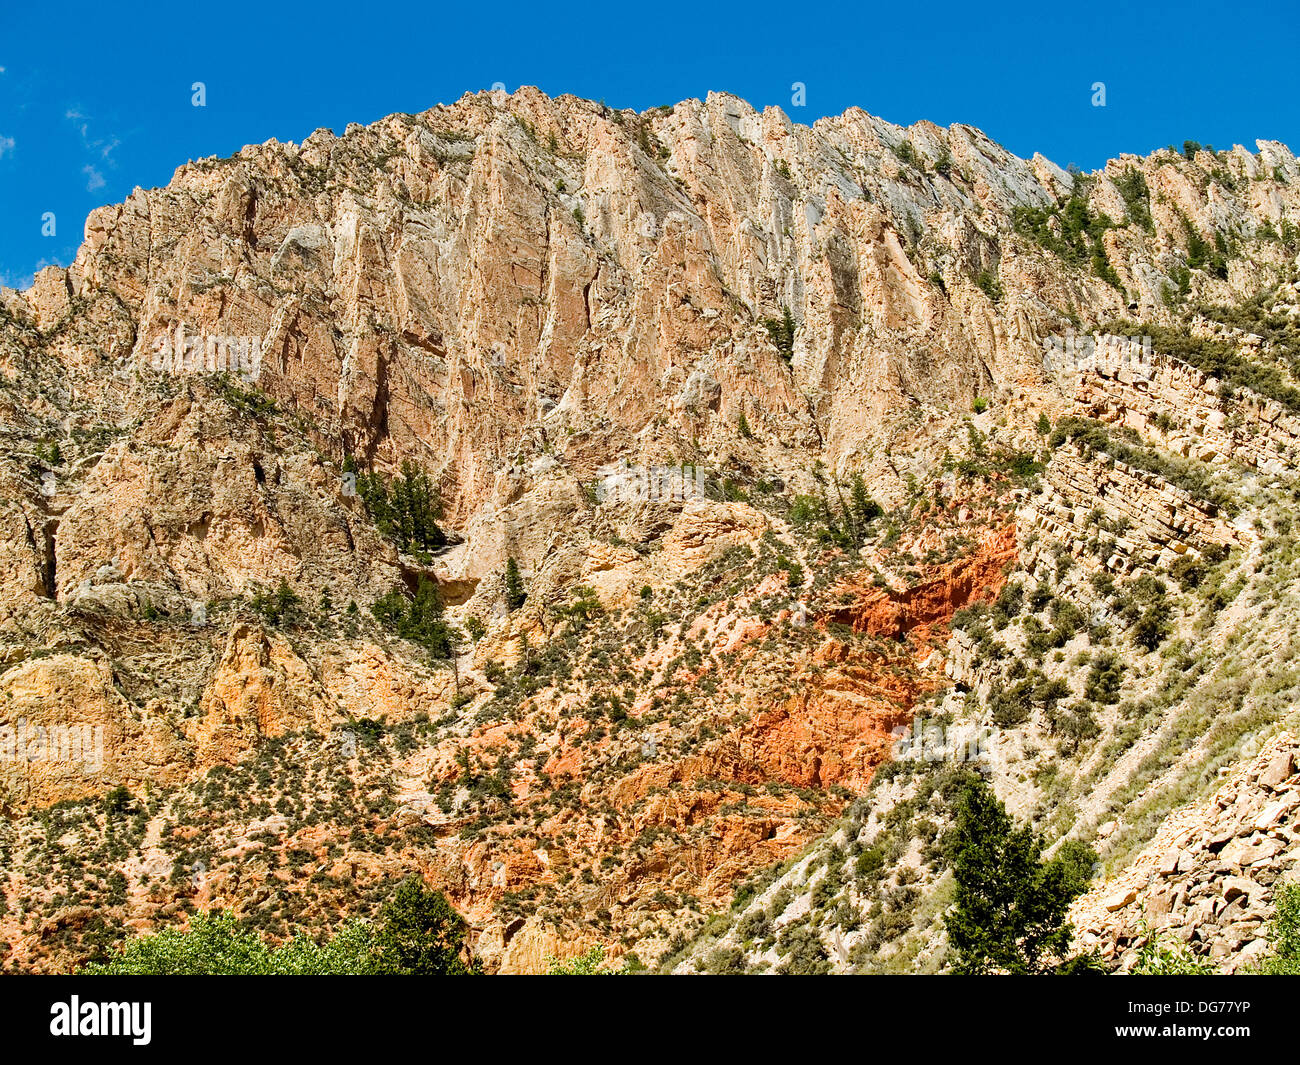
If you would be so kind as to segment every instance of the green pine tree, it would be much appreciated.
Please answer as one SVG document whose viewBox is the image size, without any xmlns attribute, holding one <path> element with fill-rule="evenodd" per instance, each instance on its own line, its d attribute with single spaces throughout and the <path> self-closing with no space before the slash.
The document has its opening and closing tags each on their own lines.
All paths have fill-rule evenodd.
<svg viewBox="0 0 1300 1065">
<path fill-rule="evenodd" d="M 453 656 L 458 632 L 445 620 L 443 603 L 436 583 L 421 575 L 414 597 L 408 596 L 399 588 L 392 589 L 373 604 L 372 613 L 384 628 L 421 646 L 435 659 L 447 659 Z"/>
<path fill-rule="evenodd" d="M 441 892 L 426 888 L 419 876 L 411 876 L 399 886 L 381 910 L 381 928 L 374 941 L 375 971 L 385 975 L 461 975 L 474 971 L 462 956 L 465 944 L 466 923 Z"/>
<path fill-rule="evenodd" d="M 506 603 L 508 610 L 512 611 L 522 606 L 527 597 L 524 582 L 517 563 L 513 556 L 507 558 L 505 573 Z"/>
<path fill-rule="evenodd" d="M 408 460 L 403 462 L 400 474 L 386 482 L 376 473 L 361 474 L 357 479 L 357 490 L 375 527 L 381 534 L 395 543 L 401 550 L 413 553 L 425 553 L 445 545 L 448 539 L 436 520 L 442 515 L 438 490 L 423 471 Z"/>
<path fill-rule="evenodd" d="M 1073 928 L 1064 920 L 1069 904 L 1086 889 L 1094 854 L 1076 844 L 1051 861 L 1041 862 L 1042 842 L 1030 828 L 1017 828 L 991 789 L 982 780 L 968 785 L 959 800 L 956 825 L 948 842 L 956 885 L 953 906 L 944 919 L 956 959 L 953 970 L 960 974 L 1038 974 L 1053 971 L 1062 963 L 1070 944 Z"/>
</svg>

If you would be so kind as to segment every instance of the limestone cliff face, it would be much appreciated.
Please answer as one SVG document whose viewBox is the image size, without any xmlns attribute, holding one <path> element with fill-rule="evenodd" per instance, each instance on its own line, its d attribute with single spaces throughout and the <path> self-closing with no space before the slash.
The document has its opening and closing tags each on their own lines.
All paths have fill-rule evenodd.
<svg viewBox="0 0 1300 1065">
<path fill-rule="evenodd" d="M 1041 336 L 1065 326 L 1064 314 L 1157 316 L 1189 235 L 1223 229 L 1251 236 L 1295 207 L 1300 163 L 1273 142 L 1192 163 L 1166 154 L 1113 161 L 1088 190 L 1091 209 L 1121 222 L 1129 212 L 1113 178 L 1139 171 L 1150 189 L 1152 223 L 1106 230 L 1107 253 L 1125 292 L 1088 273 L 1064 273 L 1012 226 L 1016 209 L 1052 206 L 1076 181 L 1043 158 L 1019 160 L 969 126 L 897 128 L 856 109 L 806 127 L 723 94 L 639 115 L 523 88 L 512 96 L 484 92 L 415 116 L 397 115 L 338 136 L 320 130 L 300 145 L 273 142 L 181 167 L 170 185 L 93 212 L 75 265 L 45 270 L 29 294 L 7 293 L 4 306 L 69 367 L 145 369 L 179 327 L 193 335 L 255 338 L 260 355 L 259 385 L 306 416 L 323 439 L 385 465 L 410 455 L 436 469 L 462 520 L 505 490 L 500 480 L 514 458 L 548 448 L 579 470 L 614 455 L 663 453 L 674 438 L 718 448 L 742 411 L 776 454 L 815 447 L 833 464 L 864 455 L 909 402 L 967 406 L 976 394 L 1000 394 L 1039 377 Z M 1253 289 L 1281 249 L 1197 283 L 1212 297 Z M 759 322 L 789 306 L 798 325 L 787 367 Z M 1005 293 L 996 304 L 975 281 L 985 274 Z"/>
<path fill-rule="evenodd" d="M 16 596 L 31 598 L 52 570 L 61 596 L 127 541 L 121 563 L 140 575 L 172 566 L 194 595 L 288 573 L 304 527 L 324 530 L 323 551 L 346 536 L 336 518 L 304 510 L 303 488 L 344 502 L 326 470 L 272 471 L 283 514 L 252 503 L 258 442 L 220 440 L 184 396 L 157 410 L 151 384 L 219 367 L 232 339 L 250 379 L 293 412 L 327 454 L 390 469 L 410 457 L 436 473 L 454 525 L 469 533 L 470 547 L 454 560 L 461 577 L 514 549 L 538 565 L 545 543 L 517 543 L 496 516 L 534 487 L 539 456 L 573 481 L 618 458 L 650 462 L 693 456 L 725 468 L 798 469 L 813 452 L 833 469 L 865 468 L 886 495 L 929 468 L 921 454 L 887 456 L 883 448 L 914 407 L 966 409 L 976 395 L 1009 401 L 1044 382 L 1041 338 L 1079 320 L 1161 316 L 1192 237 L 1224 230 L 1249 240 L 1296 211 L 1300 162 L 1276 143 L 1188 160 L 1167 153 L 1114 160 L 1086 189 L 1088 208 L 1117 222 L 1102 235 L 1118 286 L 1061 262 L 1016 229 L 1017 212 L 1064 203 L 1077 181 L 1041 157 L 1021 161 L 970 127 L 893 126 L 856 109 L 805 127 L 721 93 L 638 115 L 524 88 L 512 95 L 484 92 L 415 116 L 396 115 L 337 137 L 322 129 L 300 144 L 269 143 L 180 167 L 171 183 L 93 212 L 75 264 L 43 271 L 29 293 L 4 292 L 6 372 L 30 377 L 35 356 L 69 399 L 118 411 L 131 440 L 90 456 L 76 496 L 51 501 L 66 512 L 50 564 L 42 558 L 49 528 L 31 513 L 3 546 Z M 1253 290 L 1286 262 L 1282 245 L 1263 243 L 1248 256 L 1231 257 L 1223 278 L 1197 271 L 1192 295 L 1221 301 Z M 1135 221 L 1115 181 L 1139 173 L 1147 184 L 1150 222 Z M 762 323 L 789 307 L 797 326 L 784 359 Z M 163 541 L 140 515 L 168 501 Z M 742 414 L 761 443 L 737 442 L 735 427 Z M 19 420 L 54 416 L 36 406 Z"/>
</svg>

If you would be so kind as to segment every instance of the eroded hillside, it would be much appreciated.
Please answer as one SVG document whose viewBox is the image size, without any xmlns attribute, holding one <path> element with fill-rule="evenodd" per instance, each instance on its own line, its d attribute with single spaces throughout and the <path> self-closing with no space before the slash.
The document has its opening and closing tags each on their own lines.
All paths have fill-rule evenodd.
<svg viewBox="0 0 1300 1065">
<path fill-rule="evenodd" d="M 417 869 L 464 912 L 490 971 L 529 971 L 595 944 L 664 968 L 942 968 L 946 798 L 970 759 L 896 757 L 914 719 L 978 731 L 984 769 L 1010 810 L 1048 836 L 1089 842 L 1102 857 L 1095 894 L 1079 902 L 1081 937 L 1120 964 L 1139 935 L 1125 892 L 1185 818 L 1203 827 L 1246 809 L 1222 789 L 1270 788 L 1207 860 L 1191 845 L 1159 919 L 1216 962 L 1251 955 L 1272 883 L 1294 862 L 1294 764 L 1276 769 L 1294 723 L 1292 524 L 1300 417 L 1297 271 L 1300 163 L 1280 144 L 1123 157 L 1092 176 L 1014 157 L 968 126 L 899 128 L 855 110 L 805 127 L 722 94 L 640 114 L 526 90 L 466 97 L 454 105 L 181 166 L 170 184 L 91 214 L 75 265 L 44 270 L 27 293 L 0 292 L 0 406 L 7 446 L 0 470 L 0 725 L 16 731 L 0 767 L 0 936 L 10 969 L 65 970 L 196 908 L 229 908 L 271 937 L 372 913 L 391 879 Z M 437 492 L 443 541 L 390 520 L 373 485 L 415 485 L 421 469 Z M 74 727 L 100 742 L 80 758 L 53 757 L 53 738 Z M 420 614 L 434 585 L 446 615 Z"/>
</svg>

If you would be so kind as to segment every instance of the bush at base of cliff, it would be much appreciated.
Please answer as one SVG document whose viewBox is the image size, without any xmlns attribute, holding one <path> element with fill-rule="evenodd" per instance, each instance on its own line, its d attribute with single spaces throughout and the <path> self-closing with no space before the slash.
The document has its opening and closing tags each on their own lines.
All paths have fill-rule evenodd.
<svg viewBox="0 0 1300 1065">
<path fill-rule="evenodd" d="M 129 941 L 121 955 L 107 962 L 88 966 L 82 971 L 89 975 L 330 975 L 366 974 L 373 971 L 370 947 L 371 930 L 359 922 L 351 922 L 323 945 L 300 934 L 279 947 L 268 946 L 257 934 L 240 927 L 233 914 L 219 912 L 195 914 L 188 930 L 170 929 Z"/>
<path fill-rule="evenodd" d="M 256 933 L 241 926 L 234 915 L 218 911 L 193 915 L 188 931 L 172 928 L 130 940 L 120 955 L 107 962 L 88 965 L 81 971 L 87 975 L 453 975 L 475 973 L 474 963 L 464 959 L 465 922 L 441 893 L 426 888 L 417 876 L 402 882 L 383 906 L 376 927 L 359 920 L 350 921 L 322 944 L 301 933 L 276 948 L 267 944 Z"/>
<path fill-rule="evenodd" d="M 1214 966 L 1197 958 L 1185 944 L 1171 938 L 1164 938 L 1154 934 L 1145 924 L 1141 929 L 1149 938 L 1139 952 L 1137 960 L 1129 975 L 1211 975 L 1215 973 Z"/>
</svg>

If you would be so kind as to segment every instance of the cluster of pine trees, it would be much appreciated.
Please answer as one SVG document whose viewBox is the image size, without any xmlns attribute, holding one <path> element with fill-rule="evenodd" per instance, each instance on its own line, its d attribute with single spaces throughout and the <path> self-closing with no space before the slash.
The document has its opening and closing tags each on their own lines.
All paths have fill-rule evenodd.
<svg viewBox="0 0 1300 1065">
<path fill-rule="evenodd" d="M 427 650 L 434 659 L 452 658 L 457 632 L 444 618 L 444 606 L 436 583 L 421 575 L 414 596 L 408 596 L 400 589 L 395 588 L 378 599 L 371 608 L 374 616 L 385 629 L 413 642 Z"/>
<path fill-rule="evenodd" d="M 427 556 L 429 552 L 445 545 L 448 539 L 436 520 L 441 517 L 440 494 L 425 472 L 406 459 L 402 464 L 400 473 L 387 482 L 375 472 L 357 474 L 356 487 L 371 519 L 380 533 L 392 541 L 402 550 L 411 554 Z M 349 455 L 343 467 L 345 473 L 356 473 L 355 463 Z"/>
<path fill-rule="evenodd" d="M 883 508 L 869 496 L 861 474 L 854 474 L 850 481 L 847 499 L 839 482 L 834 482 L 829 490 L 824 478 L 819 477 L 819 488 L 814 494 L 795 495 L 788 514 L 790 520 L 796 524 L 813 529 L 817 538 L 822 542 L 851 550 L 861 547 L 867 538 L 871 524 L 883 514 Z"/>
</svg>

